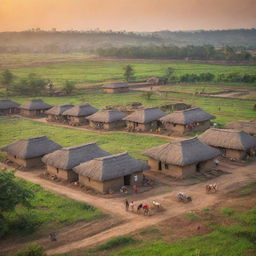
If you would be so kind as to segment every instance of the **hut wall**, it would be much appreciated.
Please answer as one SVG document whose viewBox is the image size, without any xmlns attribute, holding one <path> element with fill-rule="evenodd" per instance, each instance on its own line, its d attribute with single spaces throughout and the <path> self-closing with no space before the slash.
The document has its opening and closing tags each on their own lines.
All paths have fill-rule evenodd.
<svg viewBox="0 0 256 256">
<path fill-rule="evenodd" d="M 89 126 L 94 129 L 104 129 L 104 123 L 100 122 L 97 122 L 89 120 Z"/>
<path fill-rule="evenodd" d="M 202 162 L 200 162 L 199 167 L 199 171 L 203 172 L 204 171 L 209 170 L 215 167 L 214 159 L 212 159 Z"/>
<path fill-rule="evenodd" d="M 185 126 L 180 124 L 175 124 L 167 122 L 163 124 L 164 129 L 168 131 L 172 131 L 177 133 L 179 134 L 183 134 L 185 131 Z"/>
<path fill-rule="evenodd" d="M 149 158 L 148 161 L 149 166 L 150 164 L 151 170 L 158 170 L 158 165 L 159 161 L 152 158 Z"/>
<path fill-rule="evenodd" d="M 8 153 L 7 156 L 8 159 L 13 162 L 21 166 L 28 168 L 37 167 L 41 167 L 43 164 L 42 160 L 41 162 L 41 157 L 32 158 L 28 159 L 23 159 L 15 156 L 10 153 Z"/>
<path fill-rule="evenodd" d="M 15 114 L 19 113 L 19 109 L 17 108 L 9 108 L 7 109 L 0 109 L 0 113 L 3 115 L 6 115 Z"/>
<path fill-rule="evenodd" d="M 241 160 L 245 159 L 246 155 L 246 151 L 238 150 L 230 149 L 226 149 L 225 152 L 225 157 L 237 160 Z"/>
<path fill-rule="evenodd" d="M 129 88 L 128 87 L 124 87 L 122 88 L 104 88 L 104 92 L 107 93 L 114 94 L 112 93 L 117 93 L 128 92 L 129 90 Z"/>
<path fill-rule="evenodd" d="M 78 179 L 78 175 L 72 170 L 68 170 L 62 169 L 47 165 L 47 172 L 52 175 L 54 175 L 61 179 L 71 182 L 77 181 Z"/>
<path fill-rule="evenodd" d="M 149 123 L 145 124 L 139 123 L 128 121 L 127 120 L 126 124 L 129 131 L 136 131 L 140 132 L 149 131 L 156 131 L 158 128 L 158 121 L 153 121 Z"/>
<path fill-rule="evenodd" d="M 45 111 L 47 110 L 35 110 L 21 109 L 20 112 L 21 115 L 29 117 L 44 117 L 45 115 Z"/>
<path fill-rule="evenodd" d="M 56 120 L 56 116 L 54 115 L 48 114 L 47 117 L 47 121 L 51 122 L 55 122 Z"/>
<path fill-rule="evenodd" d="M 131 174 L 131 180 L 130 178 L 131 185 L 137 185 L 142 184 L 143 178 L 143 172 L 141 171 L 139 172 L 138 172 Z"/>
<path fill-rule="evenodd" d="M 105 128 L 103 129 L 110 130 L 111 130 L 123 128 L 125 127 L 125 121 L 121 120 L 120 120 L 118 121 L 117 121 L 109 123 L 104 123 L 103 127 Z"/>
<path fill-rule="evenodd" d="M 77 117 L 75 116 L 71 116 L 69 117 L 68 118 L 68 123 L 71 125 L 76 125 L 74 126 L 79 125 L 85 125 L 89 123 L 87 119 L 86 120 L 86 116 L 81 116 Z"/>
<path fill-rule="evenodd" d="M 185 132 L 198 131 L 202 131 L 206 130 L 210 128 L 210 120 L 207 120 L 207 121 L 195 123 L 195 124 L 196 125 L 191 128 L 185 128 Z"/>
</svg>

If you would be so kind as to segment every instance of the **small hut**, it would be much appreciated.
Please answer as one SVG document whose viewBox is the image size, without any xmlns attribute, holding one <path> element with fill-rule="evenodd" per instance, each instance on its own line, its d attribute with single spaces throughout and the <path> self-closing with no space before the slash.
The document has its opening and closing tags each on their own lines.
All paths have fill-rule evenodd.
<svg viewBox="0 0 256 256">
<path fill-rule="evenodd" d="M 151 168 L 146 164 L 133 158 L 127 153 L 122 153 L 120 154 L 112 155 L 95 159 L 81 164 L 73 169 L 79 176 L 79 183 L 92 188 L 102 193 L 106 193 L 110 191 L 119 191 L 122 186 L 137 185 L 141 184 L 143 179 L 143 171 Z"/>
<path fill-rule="evenodd" d="M 4 100 L 0 100 L 0 115 L 4 115 L 15 114 L 19 112 L 19 104 L 10 100 L 6 99 Z"/>
<path fill-rule="evenodd" d="M 160 120 L 163 124 L 163 128 L 168 131 L 176 132 L 179 134 L 183 134 L 188 132 L 197 131 L 203 131 L 209 128 L 210 128 L 210 120 L 215 118 L 215 116 L 209 114 L 201 109 L 196 107 L 197 108 L 192 108 L 180 111 L 176 111 L 161 118 Z"/>
<path fill-rule="evenodd" d="M 148 162 L 152 170 L 160 172 L 172 177 L 181 178 L 186 178 L 194 176 L 197 172 L 203 172 L 210 169 L 214 167 L 214 159 L 220 155 L 222 155 L 220 151 L 207 145 L 200 141 L 199 141 L 197 137 L 193 137 L 195 138 L 174 142 L 169 143 L 146 150 L 143 154 L 149 158 Z"/>
<path fill-rule="evenodd" d="M 235 160 L 242 160 L 247 158 L 247 156 L 255 155 L 256 143 L 256 138 L 242 131 L 230 129 L 222 129 L 212 128 L 209 129 L 199 136 L 200 140 L 209 145 L 222 150 L 223 155 L 228 158 Z"/>
<path fill-rule="evenodd" d="M 165 113 L 160 109 L 155 107 L 153 108 L 149 108 L 139 109 L 134 112 L 123 119 L 124 120 L 126 121 L 127 125 L 129 131 L 155 131 L 159 128 L 161 123 L 159 120 L 161 117 L 165 116 Z"/>
<path fill-rule="evenodd" d="M 89 161 L 95 158 L 100 157 L 111 155 L 105 151 L 98 147 L 96 143 L 88 143 L 90 144 L 85 144 L 77 146 L 63 148 L 52 153 L 45 155 L 42 160 L 47 166 L 47 171 L 48 173 L 57 177 L 61 179 L 66 180 L 70 182 L 78 181 L 78 175 L 71 169 L 74 167 L 84 162 Z"/>
<path fill-rule="evenodd" d="M 119 111 L 115 110 L 101 110 L 92 115 L 87 117 L 86 119 L 89 120 L 89 126 L 95 129 L 103 129 L 107 130 L 118 129 L 125 127 L 125 121 L 122 119 L 127 116 L 123 113 Z"/>
<path fill-rule="evenodd" d="M 41 165 L 43 164 L 41 160 L 44 155 L 55 151 L 56 150 L 60 149 L 61 147 L 60 145 L 47 138 L 45 135 L 41 137 L 29 138 L 25 139 L 21 139 L 2 148 L 1 147 L 1 151 L 6 152 L 7 152 L 7 159 L 23 167 L 29 168 L 42 166 Z"/>
<path fill-rule="evenodd" d="M 128 92 L 129 90 L 128 84 L 124 83 L 109 83 L 111 84 L 106 84 L 102 86 L 102 87 L 104 91 L 104 92 L 109 93 L 119 93 Z"/>
<path fill-rule="evenodd" d="M 70 104 L 65 105 L 55 106 L 45 112 L 47 115 L 47 121 L 52 122 L 65 122 L 66 120 L 64 115 L 63 114 L 65 111 L 70 109 L 74 106 Z"/>
<path fill-rule="evenodd" d="M 45 116 L 45 112 L 51 108 L 52 108 L 52 106 L 44 102 L 43 100 L 39 99 L 34 99 L 24 104 L 20 105 L 20 114 L 29 117 L 41 117 Z"/>
<path fill-rule="evenodd" d="M 256 135 L 256 121 L 236 121 L 231 123 L 230 123 L 226 125 L 226 128 L 229 129 L 241 130 L 251 135 Z"/>
<path fill-rule="evenodd" d="M 88 104 L 82 104 L 73 107 L 63 112 L 63 115 L 66 116 L 66 120 L 67 119 L 69 124 L 75 126 L 88 124 L 88 120 L 85 118 L 97 112 L 99 110 L 95 108 Z"/>
</svg>

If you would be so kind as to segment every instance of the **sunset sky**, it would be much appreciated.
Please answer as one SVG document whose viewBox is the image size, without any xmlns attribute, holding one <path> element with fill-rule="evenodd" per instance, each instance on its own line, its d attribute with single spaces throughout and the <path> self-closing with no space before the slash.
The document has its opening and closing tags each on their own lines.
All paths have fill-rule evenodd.
<svg viewBox="0 0 256 256">
<path fill-rule="evenodd" d="M 60 30 L 73 29 L 82 30 L 97 29 L 106 30 L 110 29 L 115 30 L 143 31 L 172 30 L 222 29 L 239 28 L 249 28 L 256 27 L 256 0 L 0 0 L 0 31 L 19 31 L 37 27 L 44 29 L 56 28 Z"/>
</svg>

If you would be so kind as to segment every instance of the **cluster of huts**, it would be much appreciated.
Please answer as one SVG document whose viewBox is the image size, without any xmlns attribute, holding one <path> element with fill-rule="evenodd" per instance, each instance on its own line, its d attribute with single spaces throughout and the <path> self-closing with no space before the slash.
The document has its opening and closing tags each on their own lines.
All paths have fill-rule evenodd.
<svg viewBox="0 0 256 256">
<path fill-rule="evenodd" d="M 33 138 L 21 139 L 2 148 L 0 150 L 7 153 L 7 159 L 14 163 L 26 168 L 40 168 L 44 165 L 46 165 L 46 170 L 50 175 L 69 182 L 74 182 L 79 181 L 79 183 L 102 193 L 106 193 L 110 190 L 114 191 L 119 190 L 122 186 L 127 185 L 141 184 L 143 176 L 143 171 L 147 170 L 150 168 L 147 164 L 132 157 L 126 152 L 112 155 L 99 147 L 96 143 L 92 143 L 69 147 L 62 147 L 45 136 Z"/>
</svg>

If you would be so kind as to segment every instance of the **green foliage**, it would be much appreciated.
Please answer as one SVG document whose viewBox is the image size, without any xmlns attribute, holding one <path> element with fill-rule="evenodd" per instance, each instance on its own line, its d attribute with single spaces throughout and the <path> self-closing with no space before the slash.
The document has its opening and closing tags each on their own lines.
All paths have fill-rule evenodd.
<svg viewBox="0 0 256 256">
<path fill-rule="evenodd" d="M 126 65 L 124 68 L 124 75 L 123 73 L 125 80 L 125 81 L 129 82 L 135 79 L 134 74 L 134 70 L 132 66 L 130 65 Z"/>
<path fill-rule="evenodd" d="M 66 80 L 64 84 L 63 91 L 64 89 L 64 91 L 67 95 L 71 95 L 72 93 L 75 89 L 75 83 L 72 81 Z"/>
<path fill-rule="evenodd" d="M 0 75 L 0 82 L 7 90 L 8 88 L 12 83 L 15 77 L 11 71 L 7 69 L 8 70 L 4 70 Z"/>
<path fill-rule="evenodd" d="M 228 208 L 223 208 L 221 211 L 223 215 L 228 216 L 232 216 L 234 213 L 234 209 Z"/>
<path fill-rule="evenodd" d="M 143 235 L 151 233 L 159 233 L 160 232 L 158 228 L 155 226 L 151 226 L 151 227 L 144 229 L 139 232 L 140 235 Z"/>
<path fill-rule="evenodd" d="M 153 91 L 147 91 L 143 93 L 142 92 L 142 97 L 146 99 L 146 100 L 150 100 L 154 94 Z"/>
<path fill-rule="evenodd" d="M 225 73 L 227 74 L 221 73 L 219 74 L 217 78 L 217 81 L 226 82 L 237 82 L 250 83 L 254 83 L 256 80 L 256 75 L 252 74 L 242 74 L 238 72 L 233 72 L 229 73 Z"/>
<path fill-rule="evenodd" d="M 97 247 L 96 247 L 95 251 L 98 251 L 109 250 L 120 246 L 129 245 L 135 242 L 136 242 L 136 240 L 130 236 L 126 235 L 117 237 L 111 239 L 105 243 L 102 244 Z"/>
<path fill-rule="evenodd" d="M 168 82 L 170 82 L 174 80 L 175 79 L 174 74 L 174 68 L 170 67 L 169 66 L 166 70 L 166 73 L 164 77 L 166 78 Z"/>
<path fill-rule="evenodd" d="M 186 213 L 186 217 L 190 220 L 192 221 L 196 221 L 200 219 L 199 218 L 196 214 L 196 213 L 191 211 L 191 212 Z"/>
<path fill-rule="evenodd" d="M 44 251 L 44 250 L 43 246 L 40 245 L 36 243 L 32 243 L 34 244 L 29 244 L 28 246 L 24 248 L 19 250 L 16 252 L 12 254 L 7 255 L 9 256 L 47 256 L 47 255 Z"/>
</svg>

